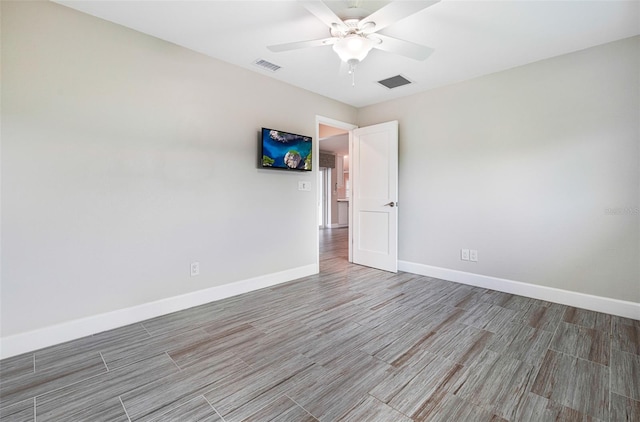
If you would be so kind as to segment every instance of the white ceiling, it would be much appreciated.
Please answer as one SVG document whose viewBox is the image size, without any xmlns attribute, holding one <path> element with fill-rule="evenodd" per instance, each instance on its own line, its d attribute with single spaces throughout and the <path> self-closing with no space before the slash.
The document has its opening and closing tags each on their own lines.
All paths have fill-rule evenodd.
<svg viewBox="0 0 640 422">
<path fill-rule="evenodd" d="M 374 49 L 356 70 L 356 86 L 352 87 L 346 68 L 329 46 L 277 53 L 268 51 L 267 45 L 329 37 L 328 28 L 296 1 L 191 1 L 53 0 L 67 6 L 165 40 L 357 107 L 364 106 L 438 87 L 639 34 L 640 30 L 640 2 L 636 0 L 627 1 L 605 0 L 600 1 L 574 0 L 557 1 L 537 0 L 468 1 L 444 0 L 384 29 L 381 33 L 435 48 L 434 53 L 424 61 L 417 61 Z M 381 86 L 375 82 L 399 74 L 416 83 L 391 90 Z M 252 64 L 256 59 L 264 59 L 283 67 L 273 74 Z M 355 0 L 326 1 L 339 16 Z M 359 7 L 375 11 L 389 2 L 360 0 Z"/>
<path fill-rule="evenodd" d="M 327 152 L 332 152 L 342 156 L 346 156 L 349 155 L 349 151 L 348 134 L 343 134 L 335 135 L 328 137 L 319 139 L 320 143 L 319 150 Z"/>
</svg>

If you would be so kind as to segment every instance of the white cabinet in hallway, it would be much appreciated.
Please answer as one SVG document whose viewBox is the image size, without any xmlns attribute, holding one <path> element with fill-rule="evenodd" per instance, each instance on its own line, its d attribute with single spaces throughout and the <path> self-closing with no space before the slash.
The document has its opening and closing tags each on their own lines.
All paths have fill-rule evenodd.
<svg viewBox="0 0 640 422">
<path fill-rule="evenodd" d="M 349 200 L 347 199 L 338 199 L 338 226 L 342 227 L 343 226 L 348 226 L 348 216 Z"/>
</svg>

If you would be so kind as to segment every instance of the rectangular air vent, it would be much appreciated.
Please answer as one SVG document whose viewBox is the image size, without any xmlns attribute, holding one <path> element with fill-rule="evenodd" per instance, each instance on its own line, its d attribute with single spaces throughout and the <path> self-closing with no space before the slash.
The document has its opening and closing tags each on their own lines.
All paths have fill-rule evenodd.
<svg viewBox="0 0 640 422">
<path fill-rule="evenodd" d="M 259 59 L 254 62 L 255 65 L 267 70 L 274 72 L 280 69 L 282 67 L 262 59 Z"/>
<path fill-rule="evenodd" d="M 413 83 L 401 75 L 399 75 L 378 81 L 378 83 L 384 86 L 389 89 L 392 89 L 409 84 Z"/>
</svg>

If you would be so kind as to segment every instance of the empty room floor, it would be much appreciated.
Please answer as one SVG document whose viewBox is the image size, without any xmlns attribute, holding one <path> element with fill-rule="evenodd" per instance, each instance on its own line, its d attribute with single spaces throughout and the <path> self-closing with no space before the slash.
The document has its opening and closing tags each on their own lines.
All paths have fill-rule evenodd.
<svg viewBox="0 0 640 422">
<path fill-rule="evenodd" d="M 640 421 L 640 321 L 633 320 L 406 273 L 392 274 L 346 263 L 346 229 L 321 230 L 321 274 L 164 316 L 1 361 L 0 421 L 340 421 L 587 421 Z"/>
</svg>

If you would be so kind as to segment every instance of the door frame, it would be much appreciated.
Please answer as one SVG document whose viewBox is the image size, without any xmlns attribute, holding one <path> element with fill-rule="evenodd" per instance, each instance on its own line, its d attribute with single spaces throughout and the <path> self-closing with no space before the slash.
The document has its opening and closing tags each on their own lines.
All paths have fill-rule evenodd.
<svg viewBox="0 0 640 422">
<path fill-rule="evenodd" d="M 331 169 L 323 167 L 317 169 L 319 173 L 318 178 L 318 186 L 323 188 L 318 190 L 320 195 L 319 202 L 321 203 L 322 211 L 321 211 L 323 219 L 321 224 L 319 224 L 319 228 L 324 229 L 331 227 L 331 190 L 332 186 L 331 175 Z M 319 183 L 321 179 L 323 183 Z"/>
<path fill-rule="evenodd" d="M 345 122 L 319 115 L 316 115 L 315 129 L 316 141 L 313 146 L 313 159 L 316 176 L 316 186 L 319 186 L 319 177 L 321 177 L 321 173 L 319 170 L 319 125 L 322 124 L 342 129 L 349 131 L 349 168 L 351 168 L 351 157 L 352 135 L 352 130 L 357 128 L 358 126 L 352 123 Z M 319 228 L 317 228 L 319 204 L 316 201 L 315 212 L 315 218 L 316 234 L 315 238 L 316 252 L 316 263 L 317 273 L 319 273 L 320 267 Z M 348 247 L 349 255 L 349 262 L 352 262 L 352 222 L 351 207 L 349 207 L 349 243 Z M 353 180 L 351 183 L 350 196 L 354 189 Z"/>
</svg>

